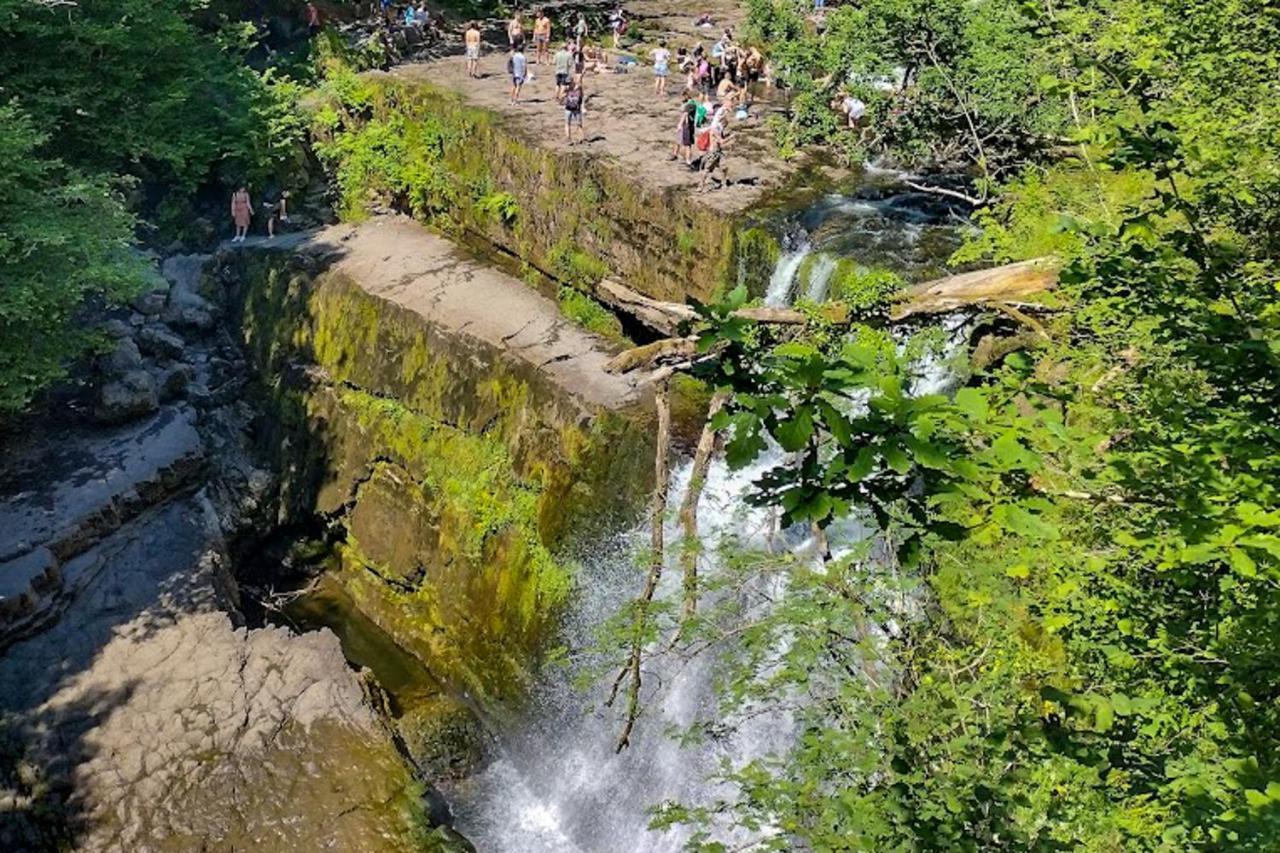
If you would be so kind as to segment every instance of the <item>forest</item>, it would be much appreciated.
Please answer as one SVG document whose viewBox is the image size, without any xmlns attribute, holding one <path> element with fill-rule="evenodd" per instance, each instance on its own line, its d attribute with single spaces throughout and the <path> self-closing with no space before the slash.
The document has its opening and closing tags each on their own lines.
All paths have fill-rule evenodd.
<svg viewBox="0 0 1280 853">
<path fill-rule="evenodd" d="M 797 716 L 800 732 L 790 750 L 722 770 L 732 795 L 714 803 L 667 802 L 653 814 L 655 828 L 690 827 L 692 850 L 727 851 L 717 827 L 760 829 L 759 850 L 1275 850 L 1280 844 L 1280 8 L 1270 0 L 860 0 L 828 4 L 818 26 L 808 0 L 748 0 L 744 40 L 762 46 L 787 94 L 787 109 L 767 118 L 771 142 L 780 156 L 892 162 L 911 172 L 915 186 L 973 211 L 952 265 L 974 267 L 1053 257 L 1061 284 L 1046 299 L 1011 309 L 1014 346 L 964 370 L 957 392 L 916 396 L 918 356 L 936 343 L 926 330 L 905 346 L 885 329 L 890 295 L 874 281 L 846 294 L 848 314 L 837 319 L 813 306 L 801 333 L 742 318 L 745 290 L 700 307 L 692 373 L 725 401 L 712 420 L 731 466 L 748 467 L 774 442 L 788 457 L 757 479 L 751 501 L 820 532 L 855 515 L 875 528 L 874 545 L 815 565 L 734 553 L 721 590 L 784 573 L 788 594 L 763 616 L 720 601 L 686 617 L 683 641 L 731 646 L 717 711 L 728 728 L 783 706 Z M 143 253 L 190 239 L 194 220 L 221 215 L 237 181 L 281 181 L 320 164 L 337 174 L 339 208 L 362 195 L 378 141 L 332 133 L 332 114 L 303 106 L 350 97 L 354 72 L 297 32 L 302 3 L 0 0 L 0 417 L 17 418 L 105 343 L 87 318 L 133 298 L 149 275 Z M 868 120 L 852 129 L 828 105 L 839 89 L 865 101 Z M 653 640 L 661 629 L 618 614 L 623 641 Z M 269 14 L 296 22 L 288 39 L 260 23 Z"/>
</svg>

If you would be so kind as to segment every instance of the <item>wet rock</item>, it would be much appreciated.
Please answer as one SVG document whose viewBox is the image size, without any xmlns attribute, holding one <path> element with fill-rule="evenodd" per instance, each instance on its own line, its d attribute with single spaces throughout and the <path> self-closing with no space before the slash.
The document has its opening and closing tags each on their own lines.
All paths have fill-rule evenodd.
<svg viewBox="0 0 1280 853">
<path fill-rule="evenodd" d="M 0 560 L 8 560 L 44 546 L 62 560 L 83 550 L 85 546 L 152 505 L 188 488 L 205 465 L 203 443 L 195 427 L 195 413 L 186 407 L 167 407 L 153 418 L 109 431 L 71 429 L 54 434 L 44 434 L 29 448 L 12 448 L 5 458 L 0 477 Z"/>
<path fill-rule="evenodd" d="M 149 355 L 169 359 L 178 359 L 183 356 L 186 346 L 185 340 L 163 324 L 155 324 L 142 328 L 135 338 L 141 351 Z"/>
<path fill-rule="evenodd" d="M 11 626 L 34 622 L 39 612 L 47 606 L 47 599 L 60 586 L 61 580 L 58 569 L 58 562 L 48 548 L 40 547 L 14 559 L 0 563 L 0 624 Z"/>
<path fill-rule="evenodd" d="M 108 424 L 124 423 L 153 413 L 159 408 L 159 397 L 154 379 L 146 370 L 136 369 L 125 373 L 118 379 L 104 383 L 98 390 L 94 406 L 94 418 L 100 422 Z"/>
<path fill-rule="evenodd" d="M 485 731 L 473 712 L 463 704 L 446 696 L 439 696 L 409 709 L 398 721 L 399 730 L 409 753 L 428 778 L 439 780 L 464 778 L 478 766 L 483 757 L 481 746 L 486 740 Z M 440 818 L 435 823 L 450 823 L 448 819 Z"/>
</svg>

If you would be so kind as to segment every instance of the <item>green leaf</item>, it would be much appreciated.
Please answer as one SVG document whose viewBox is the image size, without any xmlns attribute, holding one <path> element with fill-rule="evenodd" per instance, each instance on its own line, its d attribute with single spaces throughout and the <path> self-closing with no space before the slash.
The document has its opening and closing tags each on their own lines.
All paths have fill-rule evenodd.
<svg viewBox="0 0 1280 853">
<path fill-rule="evenodd" d="M 814 424 L 810 410 L 806 407 L 797 410 L 792 417 L 779 423 L 772 433 L 783 449 L 789 452 L 796 452 L 804 449 L 814 434 Z"/>
</svg>

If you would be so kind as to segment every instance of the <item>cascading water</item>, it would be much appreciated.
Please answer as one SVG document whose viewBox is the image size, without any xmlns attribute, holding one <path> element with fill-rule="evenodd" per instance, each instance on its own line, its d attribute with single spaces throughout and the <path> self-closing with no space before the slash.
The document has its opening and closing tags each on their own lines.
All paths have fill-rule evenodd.
<svg viewBox="0 0 1280 853">
<path fill-rule="evenodd" d="M 684 747 L 668 734 L 714 715 L 716 656 L 706 653 L 685 661 L 673 655 L 650 655 L 645 659 L 644 706 L 627 750 L 614 754 L 620 726 L 619 713 L 602 709 L 612 675 L 585 691 L 574 685 L 574 663 L 586 660 L 600 626 L 638 593 L 643 580 L 647 525 L 603 545 L 583 567 L 574 607 L 565 626 L 571 665 L 545 675 L 520 722 L 499 734 L 496 760 L 447 792 L 456 809 L 458 828 L 485 853 L 596 853 L 600 851 L 676 851 L 687 838 L 679 829 L 662 833 L 648 830 L 650 808 L 666 800 L 702 805 L 727 792 L 707 781 L 725 761 L 735 766 L 788 748 L 793 734 L 789 719 L 780 712 L 761 716 L 727 735 Z M 907 275 L 928 265 L 918 255 L 928 216 L 916 218 L 896 199 L 868 201 L 829 197 L 804 213 L 770 279 L 766 303 L 788 305 L 796 296 L 797 276 L 807 257 L 821 248 L 808 269 L 807 299 L 822 300 L 836 265 L 836 253 L 852 227 L 876 245 L 875 256 L 891 258 Z M 715 575 L 720 545 L 730 539 L 741 548 L 777 551 L 779 547 L 802 554 L 812 546 L 806 532 L 777 530 L 773 511 L 748 506 L 744 498 L 761 474 L 785 460 L 781 450 L 773 446 L 747 468 L 732 472 L 721 459 L 712 462 L 700 505 L 701 573 Z M 855 516 L 827 531 L 831 549 L 837 554 L 869 535 Z M 930 358 L 918 372 L 917 389 L 925 394 L 940 390 L 950 378 L 944 362 Z M 673 545 L 658 596 L 678 597 L 680 575 Z M 675 470 L 669 491 L 674 503 L 684 495 L 692 470 L 688 460 Z M 667 542 L 680 543 L 681 531 L 670 521 Z M 964 338 L 959 327 L 950 330 L 954 345 Z M 776 599 L 781 589 L 770 589 L 763 597 Z"/>
<path fill-rule="evenodd" d="M 765 295 L 765 304 L 776 307 L 788 305 L 792 300 L 796 276 L 801 266 L 812 251 L 808 236 L 803 231 L 787 239 L 783 245 L 790 243 L 790 248 L 786 248 L 780 257 L 771 276 Z"/>
</svg>

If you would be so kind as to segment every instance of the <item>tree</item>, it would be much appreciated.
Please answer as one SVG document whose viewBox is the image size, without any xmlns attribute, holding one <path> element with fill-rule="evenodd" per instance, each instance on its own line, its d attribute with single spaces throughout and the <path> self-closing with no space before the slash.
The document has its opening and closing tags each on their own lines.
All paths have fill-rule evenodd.
<svg viewBox="0 0 1280 853">
<path fill-rule="evenodd" d="M 103 306 L 129 296 L 141 281 L 145 266 L 131 248 L 135 220 L 124 208 L 119 193 L 101 177 L 89 176 L 39 154 L 48 137 L 38 131 L 29 117 L 12 105 L 0 105 L 0 411 L 16 411 L 26 404 L 37 390 L 63 374 L 67 359 L 85 351 L 93 339 L 82 320 L 89 299 Z"/>
</svg>

